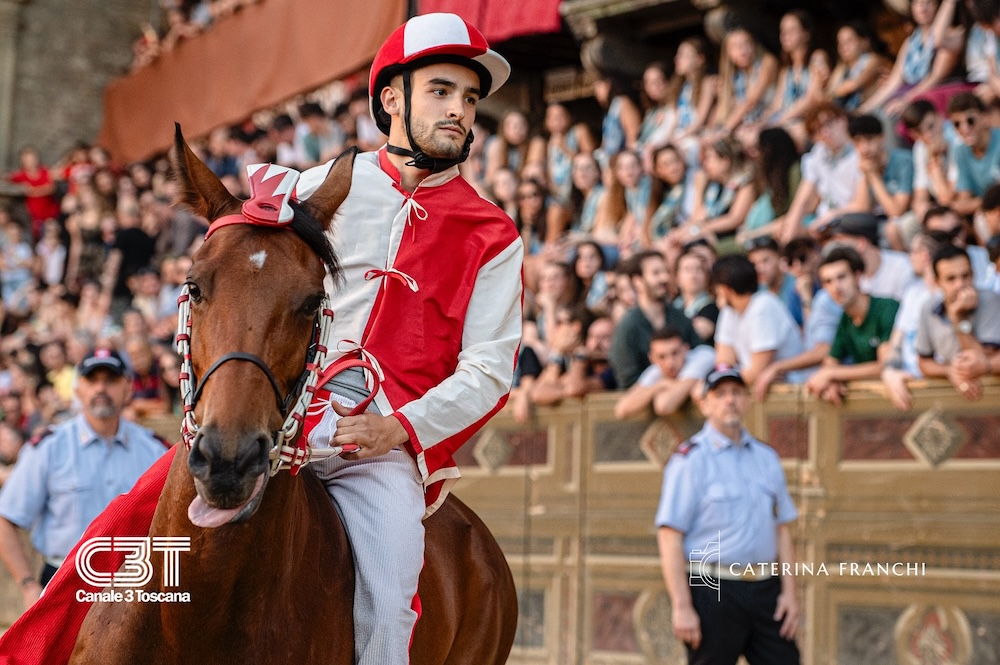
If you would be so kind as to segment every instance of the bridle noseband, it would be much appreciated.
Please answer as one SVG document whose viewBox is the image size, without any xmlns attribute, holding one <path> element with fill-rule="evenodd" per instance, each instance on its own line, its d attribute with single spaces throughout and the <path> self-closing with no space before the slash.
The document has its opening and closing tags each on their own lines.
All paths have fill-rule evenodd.
<svg viewBox="0 0 1000 665">
<path fill-rule="evenodd" d="M 208 379 L 220 366 L 229 361 L 240 360 L 249 362 L 257 366 L 267 377 L 274 391 L 277 401 L 277 405 L 282 417 L 287 417 L 287 408 L 291 393 L 283 399 L 279 385 L 273 373 L 267 364 L 260 358 L 253 354 L 241 352 L 232 352 L 223 355 L 212 364 L 200 381 L 196 381 L 196 388 L 192 400 L 192 407 L 196 406 L 201 397 L 203 389 Z"/>
<path fill-rule="evenodd" d="M 181 355 L 180 390 L 184 404 L 184 415 L 181 428 L 182 440 L 189 451 L 200 431 L 195 416 L 195 408 L 210 375 L 226 362 L 240 360 L 253 363 L 267 376 L 275 393 L 278 408 L 284 419 L 282 426 L 273 435 L 273 444 L 269 454 L 271 465 L 270 476 L 283 469 L 290 469 L 293 476 L 314 458 L 324 458 L 342 453 L 344 449 L 337 447 L 315 449 L 299 434 L 308 408 L 317 390 L 322 375 L 324 382 L 331 373 L 319 371 L 325 366 L 328 353 L 326 342 L 332 330 L 334 313 L 329 304 L 328 296 L 325 295 L 314 324 L 313 339 L 303 373 L 298 379 L 289 395 L 283 399 L 277 380 L 268 365 L 256 355 L 243 352 L 230 352 L 218 358 L 199 381 L 195 379 L 191 357 L 191 327 L 190 296 L 186 285 L 178 299 L 178 331 L 176 337 L 177 352 Z M 343 366 L 339 360 L 336 365 Z"/>
</svg>

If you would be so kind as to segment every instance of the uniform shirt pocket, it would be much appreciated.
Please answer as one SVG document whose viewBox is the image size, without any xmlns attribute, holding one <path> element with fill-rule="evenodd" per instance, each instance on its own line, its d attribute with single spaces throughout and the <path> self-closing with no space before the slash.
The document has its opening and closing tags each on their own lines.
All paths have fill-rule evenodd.
<svg viewBox="0 0 1000 665">
<path fill-rule="evenodd" d="M 740 498 L 735 489 L 722 483 L 712 483 L 706 488 L 705 499 L 705 512 L 704 519 L 705 523 L 713 528 L 720 528 L 731 525 L 736 516 L 737 503 Z"/>
<path fill-rule="evenodd" d="M 57 473 L 50 476 L 49 487 L 50 493 L 48 510 L 46 512 L 50 513 L 57 524 L 67 525 L 79 520 L 79 516 L 83 514 L 85 505 L 92 495 L 95 487 L 93 482 L 88 479 L 81 479 L 74 473 Z"/>
</svg>

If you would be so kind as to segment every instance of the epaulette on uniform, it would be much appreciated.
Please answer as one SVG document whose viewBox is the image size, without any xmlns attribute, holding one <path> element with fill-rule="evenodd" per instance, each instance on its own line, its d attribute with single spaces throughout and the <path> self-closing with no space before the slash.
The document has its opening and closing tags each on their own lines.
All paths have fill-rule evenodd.
<svg viewBox="0 0 1000 665">
<path fill-rule="evenodd" d="M 694 441 L 689 439 L 679 444 L 674 453 L 681 455 L 687 455 L 698 443 Z"/>
<path fill-rule="evenodd" d="M 53 434 L 54 430 L 51 426 L 47 426 L 40 432 L 34 436 L 30 439 L 29 444 L 33 446 L 36 446 L 40 444 L 42 440 Z"/>
</svg>

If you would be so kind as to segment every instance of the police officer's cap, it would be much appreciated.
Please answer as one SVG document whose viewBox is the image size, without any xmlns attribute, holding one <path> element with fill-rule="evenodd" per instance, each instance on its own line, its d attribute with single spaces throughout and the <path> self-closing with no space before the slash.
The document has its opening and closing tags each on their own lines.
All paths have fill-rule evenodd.
<svg viewBox="0 0 1000 665">
<path fill-rule="evenodd" d="M 98 369 L 106 369 L 119 376 L 126 376 L 128 373 L 128 369 L 121 357 L 115 350 L 105 347 L 97 347 L 88 353 L 88 354 L 80 363 L 78 367 L 78 372 L 80 376 L 88 376 Z"/>
</svg>

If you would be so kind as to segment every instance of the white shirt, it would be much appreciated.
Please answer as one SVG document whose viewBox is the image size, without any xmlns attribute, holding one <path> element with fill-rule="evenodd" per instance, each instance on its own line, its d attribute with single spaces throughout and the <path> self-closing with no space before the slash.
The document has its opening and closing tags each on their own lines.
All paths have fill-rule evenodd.
<svg viewBox="0 0 1000 665">
<path fill-rule="evenodd" d="M 715 339 L 717 344 L 723 344 L 734 348 L 740 368 L 750 368 L 753 353 L 765 351 L 775 351 L 774 361 L 779 361 L 800 355 L 804 350 L 800 330 L 787 308 L 778 297 L 769 291 L 758 291 L 752 296 L 748 305 L 742 314 L 729 306 L 723 307 L 718 320 Z M 787 380 L 791 383 L 801 382 L 801 372 L 790 372 Z"/>
<path fill-rule="evenodd" d="M 921 310 L 932 294 L 931 290 L 923 280 L 918 280 L 908 287 L 901 301 L 894 324 L 894 328 L 902 333 L 901 352 L 901 357 L 903 369 L 914 376 L 921 377 L 915 345 Z"/>
<path fill-rule="evenodd" d="M 854 196 L 857 182 L 860 177 L 859 157 L 850 142 L 834 157 L 823 143 L 817 143 L 802 159 L 802 180 L 813 184 L 820 199 L 816 212 L 817 215 L 821 215 L 829 210 L 843 207 L 850 203 Z"/>
<path fill-rule="evenodd" d="M 881 256 L 880 266 L 873 276 L 862 275 L 859 284 L 861 290 L 869 295 L 902 301 L 903 295 L 909 285 L 920 280 L 913 272 L 911 263 L 907 254 L 892 250 L 884 250 L 879 251 Z"/>
<path fill-rule="evenodd" d="M 918 140 L 914 143 L 912 153 L 913 157 L 914 171 L 913 187 L 914 191 L 927 190 L 930 195 L 936 198 L 937 194 L 934 184 L 929 175 L 927 165 L 930 158 L 928 147 L 924 142 Z M 958 171 L 953 154 L 954 145 L 949 140 L 949 147 L 945 155 L 945 173 L 947 181 L 953 185 L 957 182 Z"/>
<path fill-rule="evenodd" d="M 683 365 L 676 380 L 697 379 L 703 379 L 713 370 L 715 363 L 715 349 L 707 345 L 700 345 L 688 351 Z M 635 383 L 643 387 L 652 387 L 663 378 L 663 373 L 659 366 L 654 363 L 645 369 Z"/>
</svg>

